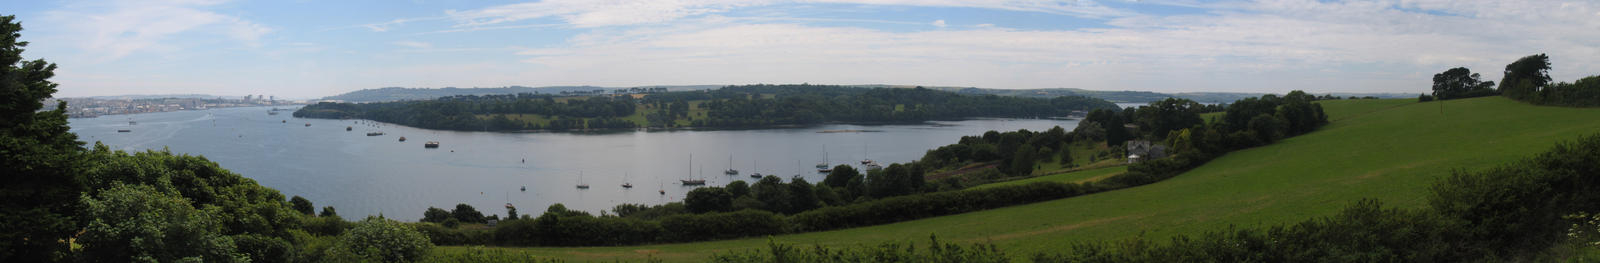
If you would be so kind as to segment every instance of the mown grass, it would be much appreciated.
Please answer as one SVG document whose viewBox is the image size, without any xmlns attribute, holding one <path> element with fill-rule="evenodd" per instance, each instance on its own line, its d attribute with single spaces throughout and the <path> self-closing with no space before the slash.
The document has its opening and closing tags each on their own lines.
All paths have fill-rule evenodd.
<svg viewBox="0 0 1600 263">
<path fill-rule="evenodd" d="M 779 242 L 836 246 L 920 239 L 931 234 L 956 242 L 993 242 L 1015 258 L 1064 249 L 1074 243 L 1122 239 L 1139 236 L 1158 241 L 1176 235 L 1225 229 L 1229 226 L 1258 227 L 1296 222 L 1319 216 L 1327 216 L 1361 198 L 1375 198 L 1395 207 L 1422 207 L 1429 183 L 1456 170 L 1472 171 L 1499 165 L 1543 151 L 1556 143 L 1600 130 L 1600 110 L 1534 106 L 1498 97 L 1417 103 L 1410 99 L 1321 101 L 1332 122 L 1320 130 L 1266 146 L 1233 152 L 1174 178 L 1146 186 L 1012 207 L 862 228 L 776 236 Z M 668 261 L 704 261 L 713 253 L 765 246 L 765 237 L 738 240 L 620 247 L 549 248 L 503 248 L 535 256 L 588 260 L 644 260 L 649 254 Z M 461 248 L 445 247 L 443 253 Z"/>
</svg>

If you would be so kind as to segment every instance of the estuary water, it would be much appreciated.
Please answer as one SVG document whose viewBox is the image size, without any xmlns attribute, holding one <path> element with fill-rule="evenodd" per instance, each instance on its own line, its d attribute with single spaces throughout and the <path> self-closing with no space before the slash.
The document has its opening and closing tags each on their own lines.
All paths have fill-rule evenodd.
<svg viewBox="0 0 1600 263">
<path fill-rule="evenodd" d="M 101 141 L 116 150 L 135 151 L 168 149 L 173 152 L 201 156 L 286 195 L 307 197 L 319 208 L 333 205 L 344 218 L 354 219 L 381 214 L 393 219 L 416 221 L 429 206 L 450 209 L 459 203 L 470 204 L 486 214 L 505 215 L 504 203 L 515 204 L 521 214 L 538 215 L 554 203 L 597 214 L 620 203 L 657 204 L 681 200 L 694 186 L 681 185 L 679 179 L 705 179 L 708 186 L 720 186 L 735 180 L 754 182 L 751 173 L 774 174 L 787 179 L 797 174 L 814 184 L 826 176 L 815 171 L 818 163 L 859 165 L 866 158 L 886 165 L 917 160 L 928 150 L 956 142 L 960 136 L 979 135 L 986 131 L 1027 129 L 1041 131 L 1057 126 L 1072 130 L 1077 120 L 1023 119 L 980 119 L 907 125 L 824 125 L 785 129 L 647 131 L 600 133 L 512 133 L 437 131 L 361 120 L 304 119 L 291 117 L 292 107 L 271 116 L 267 107 L 254 107 L 107 116 L 70 120 L 73 131 L 85 142 Z M 440 148 L 424 149 L 426 141 L 440 141 Z M 738 175 L 723 174 L 730 168 L 740 171 Z M 590 189 L 577 189 L 578 184 L 588 184 Z M 380 132 L 385 135 L 367 136 L 368 132 Z M 631 182 L 631 189 L 620 186 Z"/>
</svg>

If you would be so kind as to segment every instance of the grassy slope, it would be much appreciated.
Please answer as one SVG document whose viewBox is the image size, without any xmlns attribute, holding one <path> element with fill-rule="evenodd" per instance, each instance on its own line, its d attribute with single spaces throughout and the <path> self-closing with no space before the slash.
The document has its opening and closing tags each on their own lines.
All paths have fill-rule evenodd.
<svg viewBox="0 0 1600 263">
<path fill-rule="evenodd" d="M 991 241 L 1018 258 L 1063 248 L 1074 242 L 1129 238 L 1142 235 L 1154 239 L 1226 228 L 1230 225 L 1251 227 L 1289 223 L 1329 214 L 1361 198 L 1375 198 L 1400 207 L 1424 206 L 1426 185 L 1454 169 L 1476 170 L 1499 165 L 1546 149 L 1557 142 L 1600 130 L 1600 110 L 1530 106 L 1498 97 L 1445 101 L 1442 113 L 1438 103 L 1414 103 L 1410 100 L 1351 100 L 1322 102 L 1333 123 L 1321 130 L 1267 146 L 1235 152 L 1175 178 L 1142 187 L 1013 207 L 870 227 L 774 237 L 782 242 L 836 246 L 873 243 L 892 240 L 921 241 L 933 233 L 945 240 L 968 242 Z M 577 248 L 512 248 L 525 253 L 566 258 L 605 260 L 614 259 L 642 259 L 648 252 L 670 261 L 703 261 L 711 253 L 733 249 L 751 249 L 765 244 L 765 237 L 737 240 L 644 246 Z M 443 251 L 463 249 L 451 246 Z"/>
</svg>

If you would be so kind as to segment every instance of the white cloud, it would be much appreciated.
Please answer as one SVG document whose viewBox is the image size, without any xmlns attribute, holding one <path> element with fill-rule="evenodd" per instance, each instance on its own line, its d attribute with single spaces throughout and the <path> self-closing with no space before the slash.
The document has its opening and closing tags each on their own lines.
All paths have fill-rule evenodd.
<svg viewBox="0 0 1600 263">
<path fill-rule="evenodd" d="M 545 0 L 545 1 L 504 5 L 465 11 L 447 11 L 447 15 L 466 27 L 481 26 L 532 19 L 558 18 L 574 26 L 582 28 L 662 23 L 695 16 L 725 12 L 736 8 L 787 3 L 823 3 L 846 4 L 976 8 L 1045 13 L 1083 17 L 1111 17 L 1131 15 L 1133 13 L 1100 5 L 1090 0 L 1004 0 L 982 1 L 958 0 L 720 0 L 652 0 L 648 1 L 612 0 Z"/>
<path fill-rule="evenodd" d="M 1600 59 L 1600 34 L 1586 34 L 1595 22 L 1573 18 L 1557 18 L 1567 24 L 1541 23 L 1515 10 L 1485 11 L 1493 8 L 1429 6 L 1415 1 L 1397 6 L 1383 2 L 1266 1 L 1207 5 L 1208 13 L 1172 16 L 1135 15 L 1109 19 L 1107 27 L 1064 30 L 1017 30 L 984 25 L 957 30 L 897 32 L 855 27 L 828 27 L 780 23 L 734 23 L 713 19 L 691 20 L 666 26 L 592 32 L 571 38 L 566 45 L 521 51 L 537 69 L 531 80 L 607 85 L 637 85 L 671 83 L 773 83 L 777 82 L 880 83 L 918 83 L 999 88 L 1042 88 L 1065 87 L 1180 91 L 1207 90 L 1283 92 L 1290 89 L 1386 92 L 1419 92 L 1427 89 L 1429 80 L 1411 75 L 1429 75 L 1450 67 L 1467 66 L 1485 74 L 1485 79 L 1498 79 L 1499 68 L 1522 55 L 1549 52 L 1558 64 L 1553 74 L 1559 81 L 1599 73 L 1600 67 L 1579 62 Z M 1572 6 L 1555 17 L 1585 17 L 1594 5 Z"/>
<path fill-rule="evenodd" d="M 273 31 L 270 27 L 237 17 L 204 10 L 207 7 L 220 4 L 225 1 L 187 0 L 172 1 L 115 1 L 110 3 L 77 5 L 61 10 L 46 12 L 43 20 L 51 26 L 58 26 L 62 29 L 54 33 L 61 39 L 73 40 L 65 43 L 77 43 L 80 48 L 96 55 L 100 61 L 115 60 L 138 52 L 152 50 L 175 50 L 181 44 L 173 42 L 172 36 L 187 33 L 197 33 L 211 39 L 225 39 L 256 47 L 261 37 Z"/>
<path fill-rule="evenodd" d="M 390 43 L 399 46 L 406 47 L 416 49 L 426 49 L 434 47 L 430 43 L 415 41 L 396 41 Z"/>
<path fill-rule="evenodd" d="M 943 28 L 947 26 L 946 22 L 943 20 L 935 20 L 930 24 L 936 27 Z"/>
</svg>

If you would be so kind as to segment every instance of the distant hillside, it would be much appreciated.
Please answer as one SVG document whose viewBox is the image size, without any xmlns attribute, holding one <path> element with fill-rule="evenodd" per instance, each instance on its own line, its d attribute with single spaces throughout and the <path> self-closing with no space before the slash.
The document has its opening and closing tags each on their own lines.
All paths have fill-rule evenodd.
<svg viewBox="0 0 1600 263">
<path fill-rule="evenodd" d="M 378 102 L 412 100 L 429 100 L 444 97 L 463 95 L 496 95 L 526 93 L 543 94 L 554 94 L 565 92 L 603 90 L 608 91 L 633 88 L 666 88 L 670 91 L 679 91 L 713 89 L 720 87 L 719 85 L 691 85 L 689 86 L 662 86 L 616 87 L 576 86 L 558 86 L 536 87 L 514 86 L 494 88 L 457 88 L 453 87 L 439 88 L 413 88 L 391 87 L 372 89 L 365 89 L 322 98 L 326 100 L 337 100 L 349 102 Z"/>
</svg>

